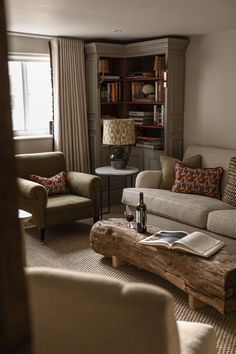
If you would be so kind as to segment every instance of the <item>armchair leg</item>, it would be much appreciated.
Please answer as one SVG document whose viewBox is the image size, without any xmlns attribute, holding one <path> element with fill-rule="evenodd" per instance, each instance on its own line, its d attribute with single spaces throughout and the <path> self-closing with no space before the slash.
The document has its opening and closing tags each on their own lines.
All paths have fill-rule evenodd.
<svg viewBox="0 0 236 354">
<path fill-rule="evenodd" d="M 99 222 L 99 216 L 95 216 L 94 215 L 93 220 L 95 224 L 98 220 Z"/>
<path fill-rule="evenodd" d="M 41 245 L 45 245 L 46 244 L 45 237 L 45 228 L 40 228 L 40 235 Z"/>
</svg>

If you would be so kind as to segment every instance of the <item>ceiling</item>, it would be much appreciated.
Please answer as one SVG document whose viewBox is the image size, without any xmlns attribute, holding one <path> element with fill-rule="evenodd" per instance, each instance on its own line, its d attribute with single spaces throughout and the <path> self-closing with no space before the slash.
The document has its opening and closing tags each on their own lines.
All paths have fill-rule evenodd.
<svg viewBox="0 0 236 354">
<path fill-rule="evenodd" d="M 182 36 L 197 35 L 232 30 L 236 29 L 236 0 L 36 0 L 6 0 L 7 24 L 8 31 L 13 32 L 54 36 L 62 36 L 77 37 L 96 40 L 101 39 L 116 41 L 133 41 L 143 39 L 172 35 Z"/>
</svg>

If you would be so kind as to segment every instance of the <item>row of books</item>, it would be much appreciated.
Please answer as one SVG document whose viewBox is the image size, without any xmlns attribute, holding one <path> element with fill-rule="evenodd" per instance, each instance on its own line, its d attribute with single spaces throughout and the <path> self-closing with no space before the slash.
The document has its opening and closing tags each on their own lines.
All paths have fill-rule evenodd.
<svg viewBox="0 0 236 354">
<path fill-rule="evenodd" d="M 100 89 L 100 96 L 101 102 L 116 102 L 121 100 L 121 89 L 120 82 L 103 82 Z"/>
<path fill-rule="evenodd" d="M 150 90 L 150 93 L 146 93 L 144 89 L 145 83 L 146 82 L 141 81 L 137 82 L 131 82 L 131 100 L 134 102 L 145 103 L 160 102 L 164 101 L 165 97 L 165 90 L 163 82 L 155 82 L 155 87 L 153 84 L 153 90 Z M 101 102 L 114 102 L 121 101 L 121 81 L 115 82 L 103 82 L 100 89 L 100 94 Z M 152 85 L 147 85 L 150 86 L 152 89 Z"/>
</svg>

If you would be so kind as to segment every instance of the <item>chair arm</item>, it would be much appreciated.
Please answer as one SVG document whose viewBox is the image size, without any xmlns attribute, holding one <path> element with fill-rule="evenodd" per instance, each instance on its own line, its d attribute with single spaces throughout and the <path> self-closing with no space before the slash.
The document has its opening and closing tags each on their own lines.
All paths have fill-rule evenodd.
<svg viewBox="0 0 236 354">
<path fill-rule="evenodd" d="M 19 208 L 20 208 L 29 212 L 32 214 L 32 218 L 31 222 L 37 226 L 42 228 L 46 226 L 45 213 L 48 199 L 48 195 L 45 187 L 35 182 L 22 178 L 17 178 L 18 187 L 19 193 Z"/>
<path fill-rule="evenodd" d="M 190 354 L 200 354 L 204 353 L 211 354 L 217 354 L 217 348 L 216 335 L 214 330 L 212 326 L 207 324 L 194 322 L 181 321 L 177 321 L 178 332 L 180 341 L 181 353 Z"/>
<path fill-rule="evenodd" d="M 46 189 L 43 185 L 37 183 L 23 178 L 17 178 L 18 186 L 20 194 L 21 194 L 25 197 L 34 199 L 35 198 L 39 199 L 44 207 L 46 207 L 48 196 Z"/>
<path fill-rule="evenodd" d="M 139 188 L 157 188 L 159 187 L 162 175 L 162 172 L 158 170 L 147 170 L 140 172 L 137 176 L 135 186 Z"/>
<path fill-rule="evenodd" d="M 100 192 L 101 186 L 101 181 L 100 177 L 90 174 L 83 173 L 79 172 L 69 171 L 67 175 L 67 183 L 70 190 L 73 194 L 75 194 L 91 199 L 96 199 L 99 192 Z"/>
</svg>

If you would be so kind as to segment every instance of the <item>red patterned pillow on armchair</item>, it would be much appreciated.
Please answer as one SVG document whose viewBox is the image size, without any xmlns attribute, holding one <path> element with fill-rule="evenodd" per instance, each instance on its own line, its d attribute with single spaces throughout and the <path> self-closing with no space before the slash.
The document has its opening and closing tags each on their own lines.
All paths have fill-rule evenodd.
<svg viewBox="0 0 236 354">
<path fill-rule="evenodd" d="M 220 199 L 220 184 L 223 173 L 223 167 L 207 168 L 192 168 L 186 167 L 182 164 L 176 162 L 175 169 L 175 181 L 171 191 L 181 193 L 187 193 L 198 194 L 219 199 Z"/>
<path fill-rule="evenodd" d="M 56 175 L 49 178 L 45 177 L 42 177 L 34 174 L 30 175 L 30 180 L 31 180 L 38 183 L 42 185 L 46 188 L 48 195 L 64 193 L 66 193 L 68 192 L 66 184 L 66 180 L 67 172 L 63 171 Z"/>
</svg>

